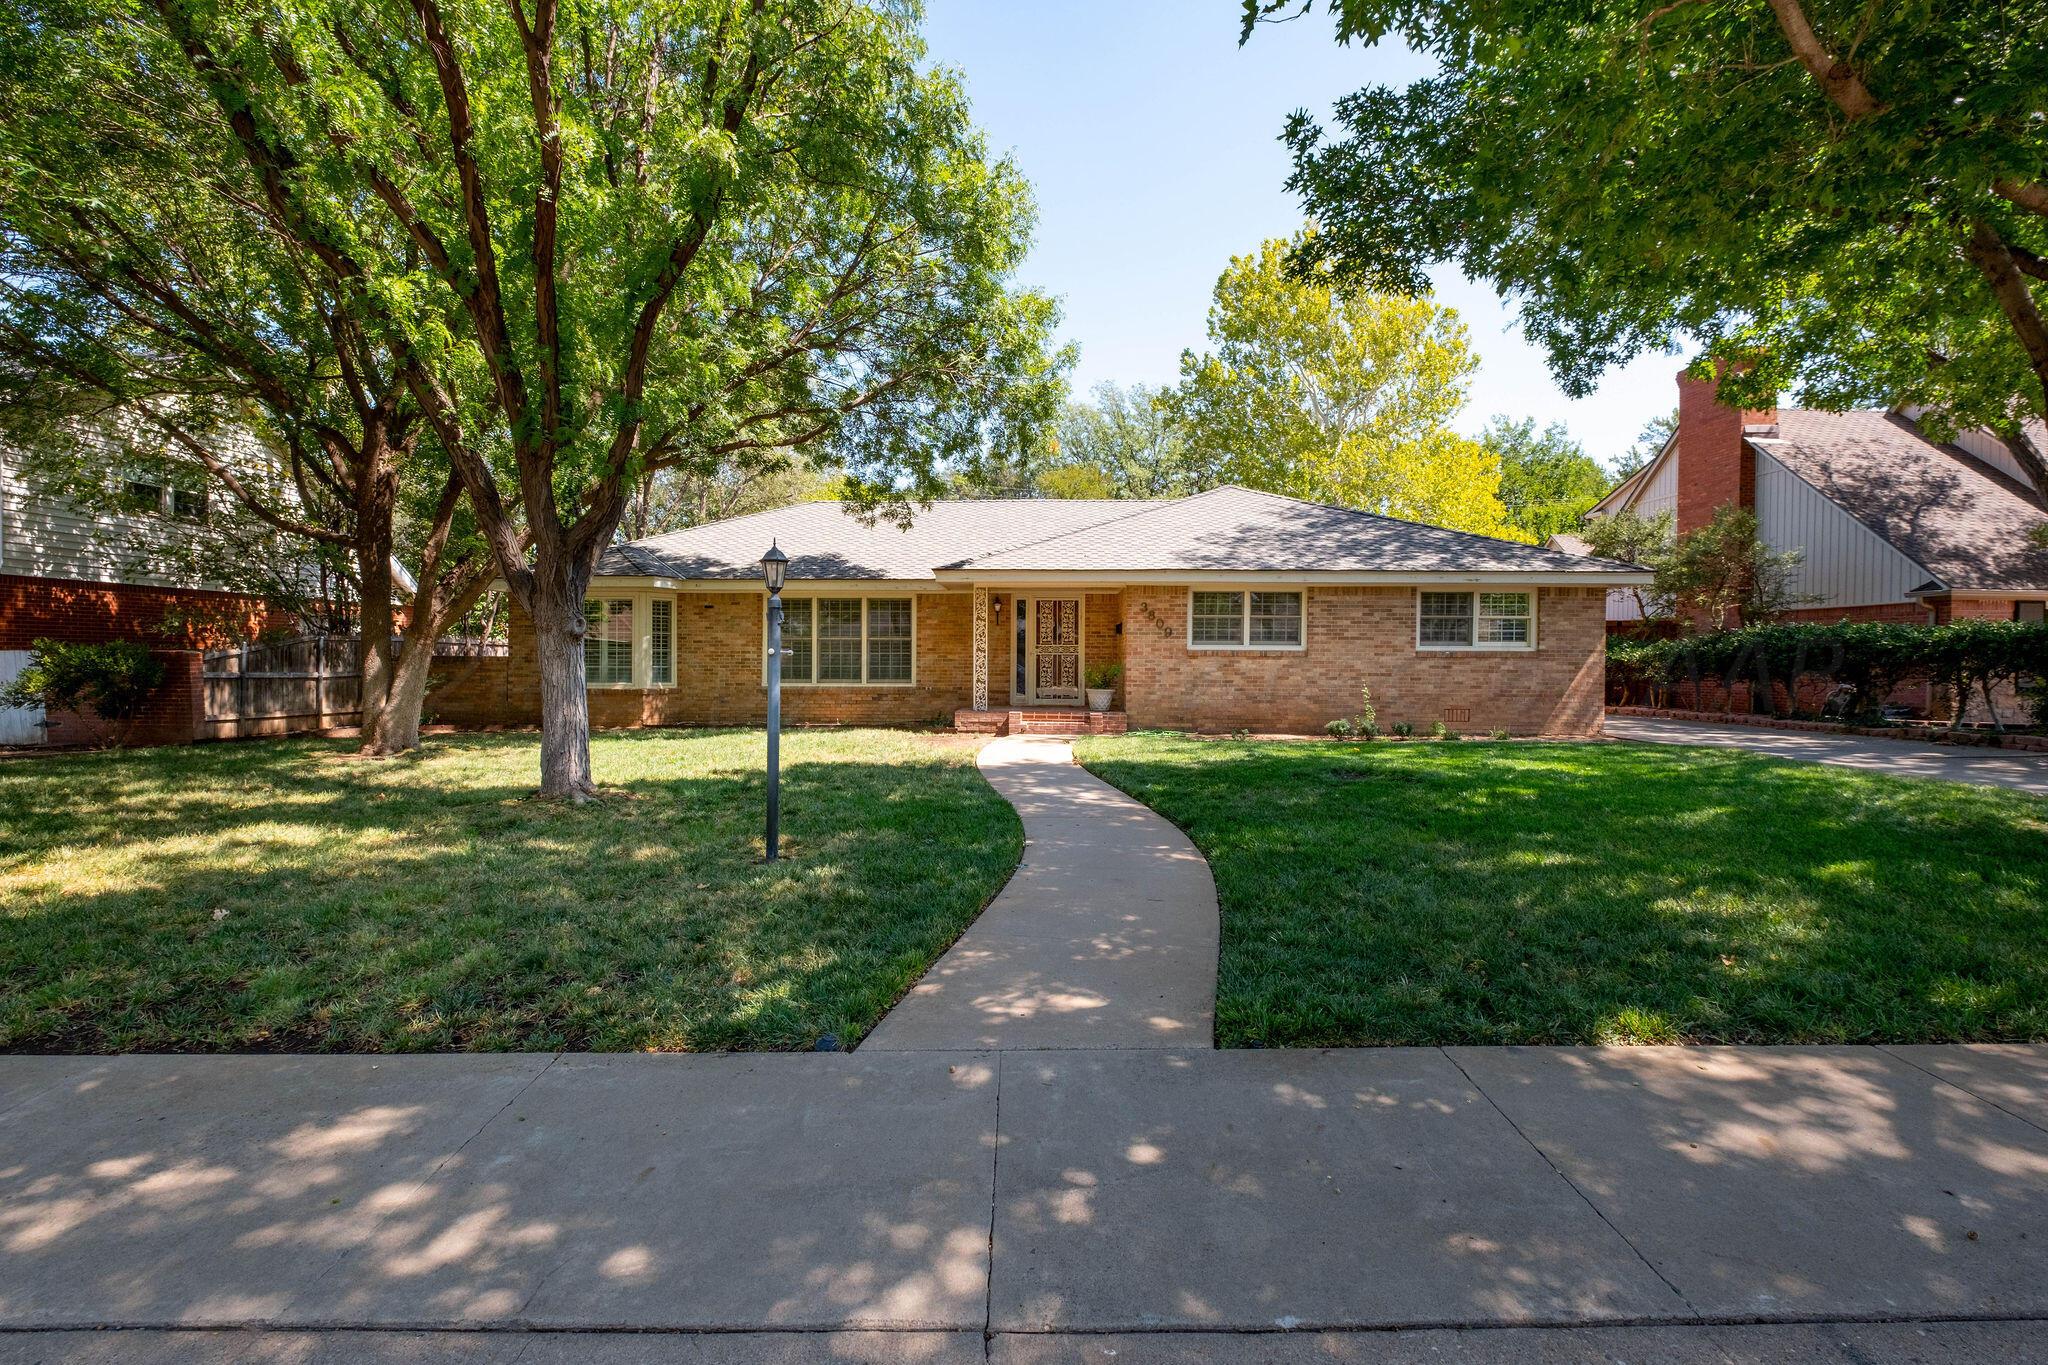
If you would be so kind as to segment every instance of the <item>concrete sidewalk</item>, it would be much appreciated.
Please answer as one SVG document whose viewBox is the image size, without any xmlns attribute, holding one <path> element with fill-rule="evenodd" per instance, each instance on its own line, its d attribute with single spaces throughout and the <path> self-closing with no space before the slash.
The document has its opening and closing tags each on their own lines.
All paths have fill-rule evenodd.
<svg viewBox="0 0 2048 1365">
<path fill-rule="evenodd" d="M 1133 1051 L 695 1056 L 0 1058 L 0 1360 L 813 1360 L 1173 1360 L 1751 1358 L 1729 1343 L 1759 1331 L 1754 1359 L 2022 1359 L 2048 1341 L 2048 1047 L 1874 1049 L 1396 1049 L 1324 1052 Z"/>
<path fill-rule="evenodd" d="M 992 903 L 861 1045 L 861 1051 L 992 1049 L 1208 1047 L 1212 1041 L 1219 924 L 1218 905 L 1207 861 L 1172 823 L 1077 766 L 1065 739 L 1014 735 L 989 742 L 979 753 L 981 771 L 1022 817 L 1027 842 L 1019 868 Z"/>
<path fill-rule="evenodd" d="M 2037 795 L 2048 795 L 2048 754 L 1965 746 L 1944 746 L 1901 740 L 1645 717 L 1608 715 L 1603 728 L 1609 738 L 1641 742 L 1743 749 L 1776 757 L 1907 777 L 1932 778 L 1989 786 L 2001 786 Z"/>
</svg>

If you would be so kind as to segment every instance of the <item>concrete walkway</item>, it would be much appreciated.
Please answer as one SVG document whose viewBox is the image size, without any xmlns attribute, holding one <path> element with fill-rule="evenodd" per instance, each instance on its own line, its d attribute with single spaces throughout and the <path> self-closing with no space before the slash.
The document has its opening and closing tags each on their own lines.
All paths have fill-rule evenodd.
<svg viewBox="0 0 2048 1365">
<path fill-rule="evenodd" d="M 1651 743 L 1740 748 L 1781 758 L 1873 771 L 1898 776 L 1931 778 L 2002 787 L 2048 796 L 2048 754 L 1959 746 L 1942 746 L 1908 741 L 1630 716 L 1608 715 L 1604 732 L 1611 738 Z"/>
<path fill-rule="evenodd" d="M 1172 1051 L 751 1055 L 0 1058 L 0 1361 L 245 1361 L 962 1362 L 1423 1360 L 2040 1360 L 2048 1342 L 2048 1048 L 2038 1047 Z"/>
<path fill-rule="evenodd" d="M 1027 843 L 1018 870 L 988 908 L 861 1045 L 861 1051 L 1204 1047 L 1212 1045 L 1218 938 L 1218 906 L 1207 863 L 1184 835 L 1165 819 L 1079 768 L 1064 739 L 1014 735 L 989 742 L 979 753 L 981 771 L 1021 815 Z"/>
</svg>

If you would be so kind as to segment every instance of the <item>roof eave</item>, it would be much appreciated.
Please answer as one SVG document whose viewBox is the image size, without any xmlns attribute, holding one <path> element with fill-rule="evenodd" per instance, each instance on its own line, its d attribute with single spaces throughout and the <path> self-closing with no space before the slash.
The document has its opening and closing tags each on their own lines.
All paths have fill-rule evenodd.
<svg viewBox="0 0 2048 1365">
<path fill-rule="evenodd" d="M 979 568 L 936 570 L 939 582 L 984 585 L 1011 582 L 1034 585 L 1117 586 L 1164 586 L 1209 582 L 1277 582 L 1319 585 L 1402 585 L 1424 583 L 1493 583 L 1596 587 L 1647 586 L 1654 580 L 1650 572 L 1619 569 L 1441 570 L 1402 569 L 1392 570 L 1319 571 L 1228 569 L 1095 570 Z"/>
</svg>

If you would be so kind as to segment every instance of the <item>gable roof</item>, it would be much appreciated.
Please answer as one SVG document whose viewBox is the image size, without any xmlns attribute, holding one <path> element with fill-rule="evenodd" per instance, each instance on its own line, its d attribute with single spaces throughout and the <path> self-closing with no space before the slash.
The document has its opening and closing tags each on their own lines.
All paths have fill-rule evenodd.
<svg viewBox="0 0 2048 1365">
<path fill-rule="evenodd" d="M 916 512 L 907 528 L 885 521 L 865 523 L 839 502 L 803 503 L 609 547 L 598 566 L 597 576 L 732 581 L 759 579 L 758 559 L 772 540 L 790 554 L 790 578 L 833 581 L 912 581 L 1022 573 L 1356 573 L 1584 575 L 1641 574 L 1635 566 L 1227 486 L 1185 498 L 1162 500 L 944 500 Z"/>
<path fill-rule="evenodd" d="M 2048 586 L 2048 548 L 2029 542 L 2034 529 L 2048 524 L 2048 508 L 2028 486 L 1955 446 L 1930 441 L 1904 416 L 1877 410 L 1840 413 L 1791 409 L 1779 411 L 1776 436 L 1753 432 L 1746 438 L 1934 576 L 1939 586 L 1954 591 L 2040 590 Z"/>
<path fill-rule="evenodd" d="M 943 565 L 944 569 L 984 571 L 1384 573 L 1525 573 L 1628 572 L 1632 566 L 1566 554 L 1560 551 L 1227 485 L 1189 498 L 1157 502 L 1136 515 Z"/>
</svg>

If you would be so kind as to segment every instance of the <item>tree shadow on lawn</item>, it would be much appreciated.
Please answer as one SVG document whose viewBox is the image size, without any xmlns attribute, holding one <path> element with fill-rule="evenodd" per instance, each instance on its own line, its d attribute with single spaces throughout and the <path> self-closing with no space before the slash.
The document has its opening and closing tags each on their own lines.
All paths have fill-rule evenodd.
<svg viewBox="0 0 2048 1365">
<path fill-rule="evenodd" d="M 762 737 L 744 732 L 646 732 L 597 738 L 596 770 L 616 794 L 580 808 L 532 799 L 532 737 L 468 737 L 386 765 L 336 761 L 333 747 L 301 743 L 158 762 L 133 754 L 0 784 L 0 814 L 27 813 L 0 859 L 0 1048 L 19 1051 L 589 1049 L 800 1048 L 830 1033 L 846 1046 L 861 1037 L 1002 886 L 1021 853 L 1021 826 L 964 755 L 918 746 L 915 735 L 790 735 L 783 773 L 784 860 L 762 864 Z"/>
<path fill-rule="evenodd" d="M 1186 827 L 1214 867 L 1223 914 L 1217 1033 L 1223 1045 L 2027 1040 L 2048 1037 L 2048 804 L 2010 792 L 1854 774 L 1740 754 L 1569 744 L 1178 746 L 1093 748 L 1090 767 Z"/>
</svg>

